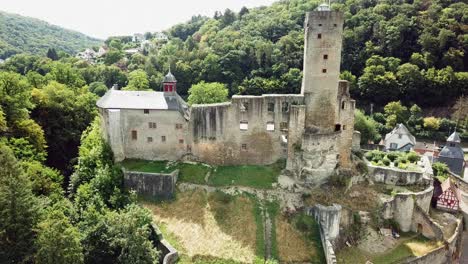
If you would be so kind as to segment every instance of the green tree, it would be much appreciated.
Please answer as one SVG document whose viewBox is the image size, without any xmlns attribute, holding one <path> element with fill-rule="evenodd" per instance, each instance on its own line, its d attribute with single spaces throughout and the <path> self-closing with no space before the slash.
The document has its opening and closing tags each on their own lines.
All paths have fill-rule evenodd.
<svg viewBox="0 0 468 264">
<path fill-rule="evenodd" d="M 31 88 L 29 84 L 25 78 L 19 74 L 15 73 L 7 72 L 0 72 L 0 106 L 5 115 L 6 121 L 10 125 L 17 121 L 27 118 L 29 110 L 33 107 L 33 105 L 30 100 L 31 96 Z"/>
<path fill-rule="evenodd" d="M 54 61 L 59 59 L 59 57 L 55 49 L 56 48 L 49 48 L 47 52 L 47 57 Z"/>
<path fill-rule="evenodd" d="M 117 49 L 111 48 L 106 54 L 104 58 L 104 61 L 106 65 L 111 65 L 116 63 L 123 58 L 124 55 L 122 51 Z"/>
<path fill-rule="evenodd" d="M 90 92 L 97 95 L 98 96 L 102 96 L 109 90 L 103 82 L 94 82 L 90 84 L 88 88 Z"/>
<path fill-rule="evenodd" d="M 30 260 L 33 248 L 32 247 L 34 236 L 33 228 L 37 221 L 37 201 L 31 190 L 31 184 L 15 158 L 12 151 L 7 147 L 0 144 L 0 179 L 0 262 L 5 263 L 19 263 Z"/>
<path fill-rule="evenodd" d="M 440 119 L 439 119 L 435 117 L 431 116 L 432 117 L 428 117 L 424 118 L 423 123 L 424 121 L 424 128 L 425 128 L 432 131 L 437 131 L 439 129 L 440 125 Z"/>
<path fill-rule="evenodd" d="M 122 89 L 124 90 L 148 90 L 149 88 L 149 82 L 148 77 L 145 71 L 141 70 L 135 70 L 130 73 L 128 79 L 129 79 L 128 84 L 127 86 Z"/>
<path fill-rule="evenodd" d="M 35 255 L 35 259 L 36 263 L 43 264 L 66 263 L 83 263 L 84 259 L 83 253 L 83 249 L 80 242 L 80 235 L 77 228 L 73 226 L 63 212 L 58 210 L 47 211 L 47 217 L 38 224 L 38 231 L 36 242 L 37 251 Z"/>
<path fill-rule="evenodd" d="M 220 83 L 206 83 L 203 81 L 191 86 L 188 92 L 189 93 L 188 102 L 190 104 L 201 104 L 216 103 L 223 102 L 227 101 L 228 91 L 225 85 Z"/>
<path fill-rule="evenodd" d="M 387 104 L 384 108 L 384 111 L 386 119 L 386 124 L 387 128 L 392 128 L 396 126 L 397 124 L 402 123 L 406 124 L 407 118 L 408 120 L 409 115 L 407 107 L 403 106 L 400 101 L 394 101 L 396 102 L 391 102 Z"/>
<path fill-rule="evenodd" d="M 361 141 L 364 145 L 365 144 L 369 142 L 375 142 L 380 140 L 381 136 L 378 132 L 376 126 L 376 121 L 375 121 L 370 117 L 365 115 L 362 111 L 358 110 L 355 111 L 355 116 L 354 129 L 360 132 L 361 134 Z"/>
</svg>

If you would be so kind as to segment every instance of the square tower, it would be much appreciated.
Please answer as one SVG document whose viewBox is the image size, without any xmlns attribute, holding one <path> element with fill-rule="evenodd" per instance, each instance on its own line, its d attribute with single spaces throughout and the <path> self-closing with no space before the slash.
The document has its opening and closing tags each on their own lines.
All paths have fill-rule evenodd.
<svg viewBox="0 0 468 264">
<path fill-rule="evenodd" d="M 335 130 L 338 106 L 337 105 L 338 85 L 340 69 L 342 42 L 343 20 L 343 12 L 331 11 L 327 4 L 321 4 L 315 11 L 306 13 L 303 77 L 301 92 L 305 97 L 306 111 L 306 118 L 305 127 L 316 131 L 325 132 L 330 132 Z"/>
</svg>

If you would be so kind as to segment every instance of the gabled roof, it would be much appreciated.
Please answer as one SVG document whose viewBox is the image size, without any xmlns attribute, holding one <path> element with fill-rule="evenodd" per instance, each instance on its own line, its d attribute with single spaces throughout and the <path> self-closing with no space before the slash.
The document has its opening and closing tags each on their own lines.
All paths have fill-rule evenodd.
<svg viewBox="0 0 468 264">
<path fill-rule="evenodd" d="M 456 196 L 457 200 L 461 201 L 461 194 L 459 190 L 456 186 L 451 180 L 452 179 L 448 178 L 443 182 L 442 182 L 440 186 L 443 194 L 446 190 L 451 190 L 455 196 Z"/>
<path fill-rule="evenodd" d="M 459 135 L 456 131 L 454 132 L 447 138 L 447 142 L 450 142 L 461 143 L 461 140 Z"/>
<path fill-rule="evenodd" d="M 406 135 L 408 136 L 410 141 L 413 146 L 416 145 L 416 140 L 415 138 L 403 124 L 398 124 L 390 133 L 386 134 L 385 139 L 385 141 L 389 139 L 394 135 L 401 134 Z"/>
<path fill-rule="evenodd" d="M 101 108 L 110 109 L 158 109 L 165 110 L 169 109 L 167 100 L 165 97 L 163 92 L 149 91 L 126 91 L 110 89 L 106 94 L 97 101 L 97 106 Z"/>
</svg>

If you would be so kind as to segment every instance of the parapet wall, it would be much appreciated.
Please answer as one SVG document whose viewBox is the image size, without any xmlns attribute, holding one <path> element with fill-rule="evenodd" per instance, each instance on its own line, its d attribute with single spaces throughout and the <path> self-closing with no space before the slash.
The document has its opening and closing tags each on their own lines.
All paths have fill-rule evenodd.
<svg viewBox="0 0 468 264">
<path fill-rule="evenodd" d="M 151 173 L 131 171 L 124 171 L 124 184 L 126 188 L 135 190 L 138 195 L 152 199 L 170 199 L 174 197 L 179 170 L 176 170 L 169 174 L 157 173 Z"/>
<path fill-rule="evenodd" d="M 429 180 L 425 178 L 423 172 L 409 171 L 393 168 L 377 166 L 371 165 L 373 164 L 368 163 L 368 175 L 370 179 L 374 182 L 387 184 L 394 185 L 401 185 L 424 184 L 428 184 Z"/>
</svg>

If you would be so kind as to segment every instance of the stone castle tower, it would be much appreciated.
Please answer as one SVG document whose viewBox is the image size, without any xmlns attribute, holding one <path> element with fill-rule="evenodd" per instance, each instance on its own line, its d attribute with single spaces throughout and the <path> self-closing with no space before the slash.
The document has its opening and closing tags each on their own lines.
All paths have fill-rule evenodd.
<svg viewBox="0 0 468 264">
<path fill-rule="evenodd" d="M 343 13 L 336 11 L 331 11 L 327 4 L 321 4 L 316 11 L 306 13 L 305 26 L 304 63 L 301 93 L 305 96 L 306 115 L 305 127 L 318 129 L 322 132 L 330 132 L 336 130 L 337 121 L 337 108 L 338 85 L 340 69 L 342 42 Z"/>
</svg>

